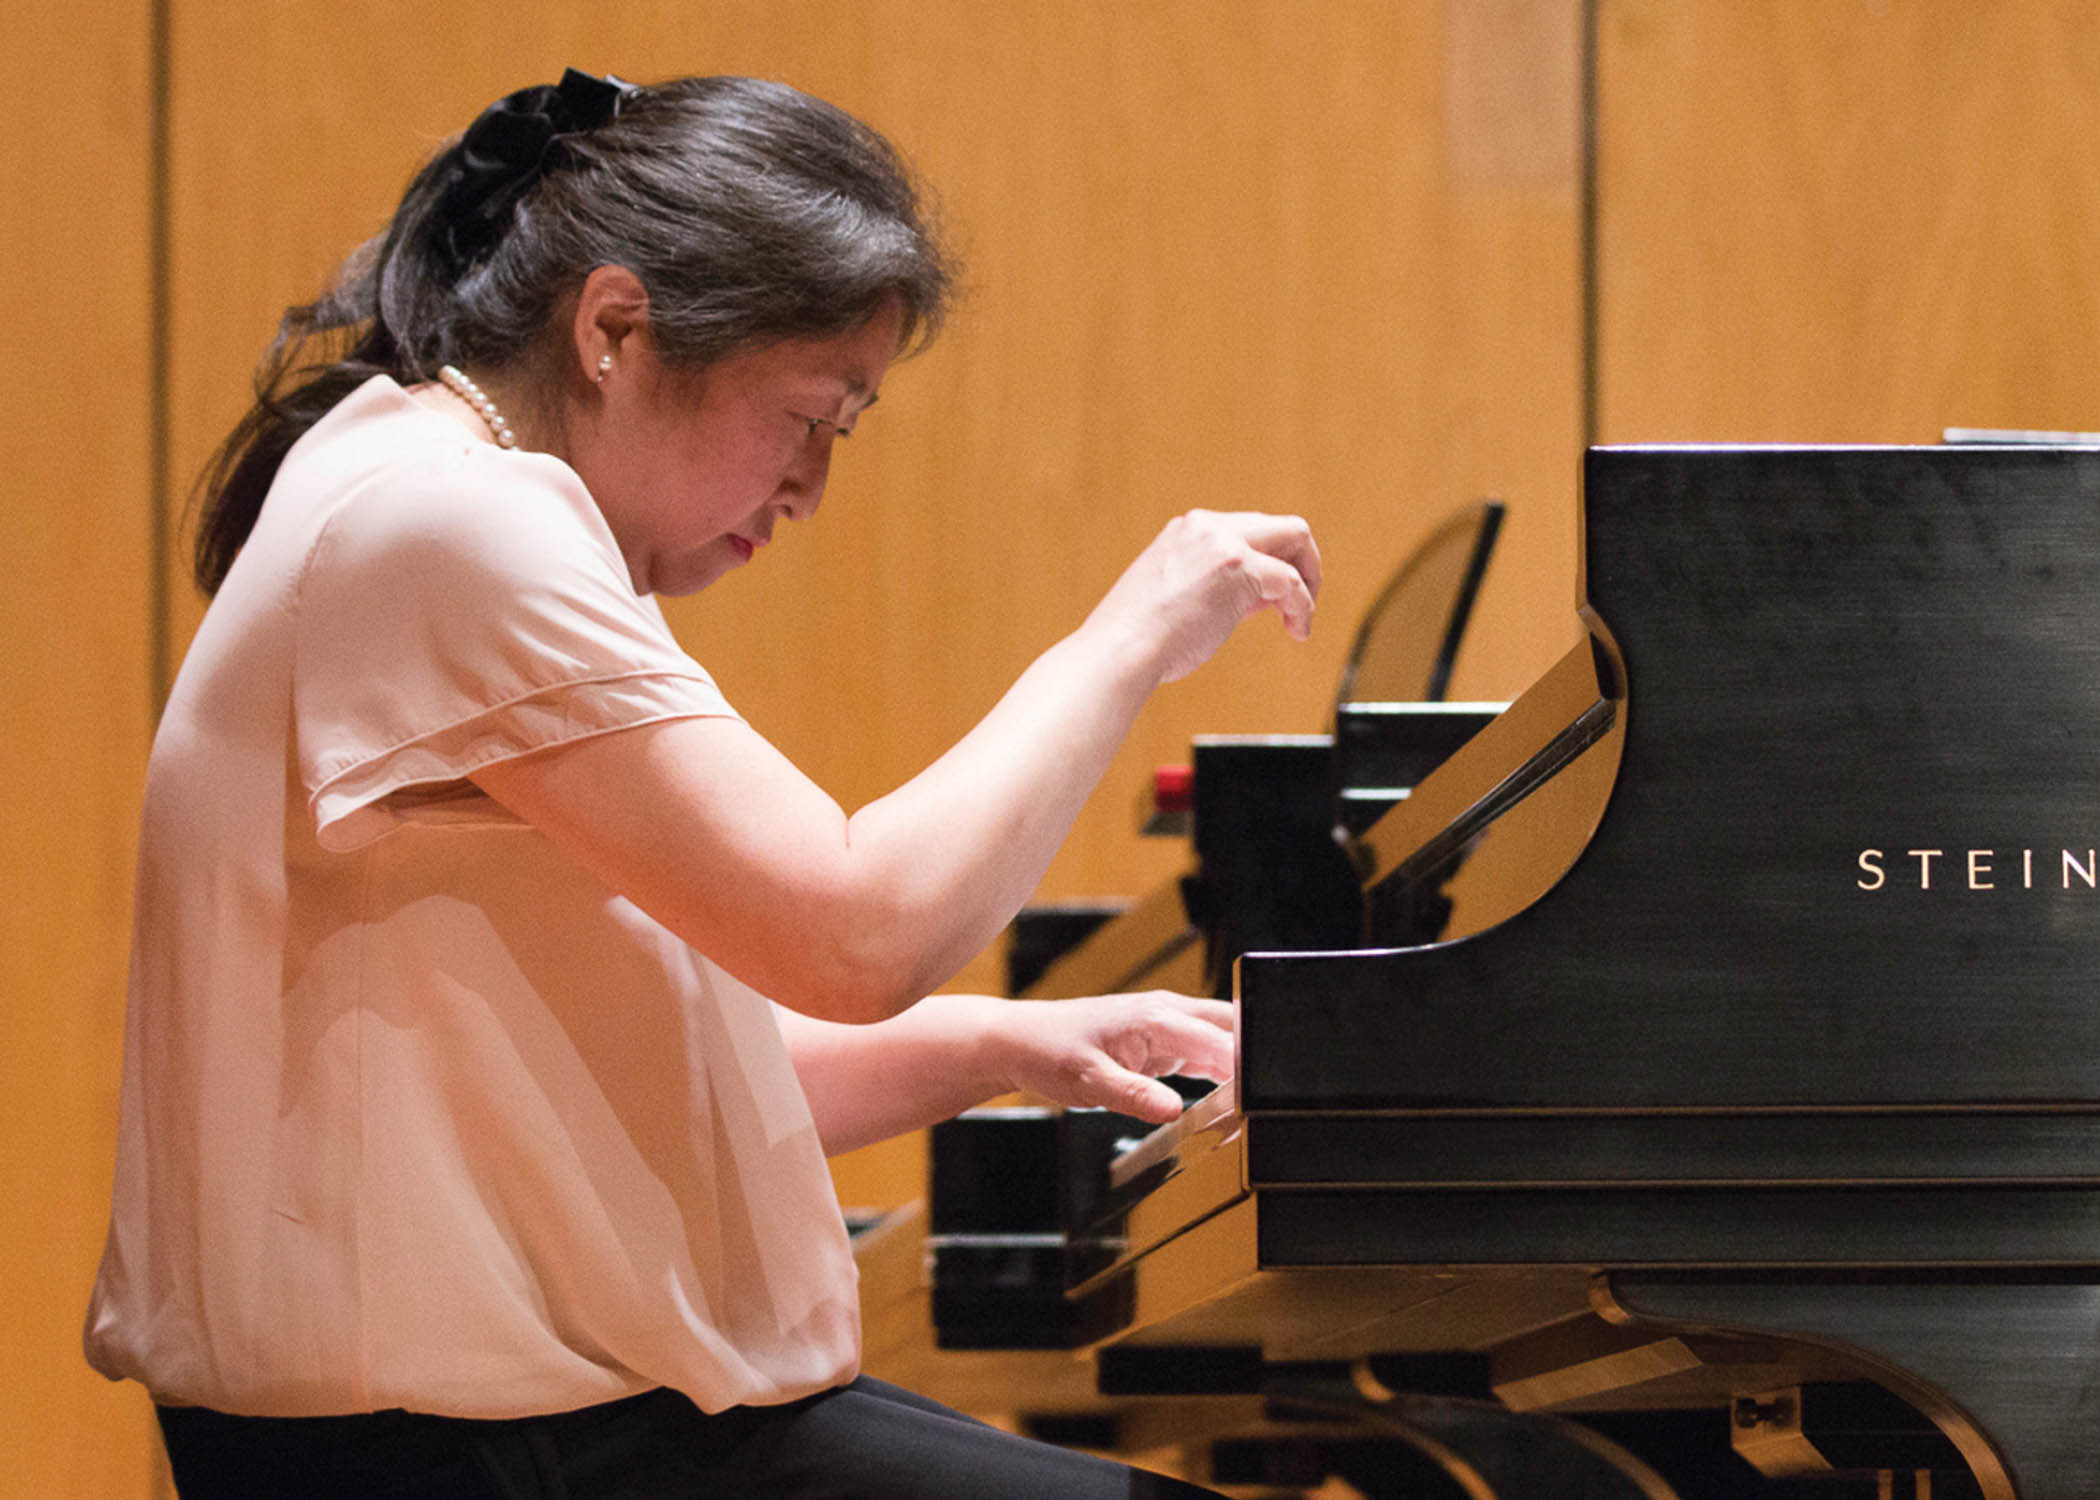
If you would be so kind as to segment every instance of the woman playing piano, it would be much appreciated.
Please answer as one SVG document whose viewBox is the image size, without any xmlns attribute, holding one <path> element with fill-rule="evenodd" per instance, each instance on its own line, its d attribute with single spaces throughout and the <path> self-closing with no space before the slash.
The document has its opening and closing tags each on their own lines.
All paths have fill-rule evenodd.
<svg viewBox="0 0 2100 1500">
<path fill-rule="evenodd" d="M 977 727 L 921 775 L 848 817 L 763 740 L 672 638 L 651 595 L 702 589 L 818 509 L 832 447 L 868 412 L 890 362 L 934 334 L 950 276 L 895 153 L 867 127 L 786 87 L 726 78 L 637 87 L 576 74 L 496 103 L 415 178 L 388 230 L 350 258 L 330 294 L 288 314 L 252 410 L 206 480 L 198 577 L 214 598 L 165 712 L 148 774 L 114 1220 L 86 1330 L 93 1363 L 152 1390 L 184 1495 L 1046 1496 L 1197 1493 L 1103 1461 L 1024 1442 L 858 1375 L 856 1275 L 822 1158 L 1018 1087 L 1162 1120 L 1178 1101 L 1154 1075 L 1230 1068 L 1229 1014 L 1219 1004 L 1151 994 L 1047 1005 L 929 994 L 990 940 L 1023 901 L 1151 688 L 1202 663 L 1247 614 L 1272 607 L 1302 636 L 1318 582 L 1314 544 L 1296 519 L 1198 513 L 1169 525 L 1074 632 L 1044 653 Z"/>
</svg>

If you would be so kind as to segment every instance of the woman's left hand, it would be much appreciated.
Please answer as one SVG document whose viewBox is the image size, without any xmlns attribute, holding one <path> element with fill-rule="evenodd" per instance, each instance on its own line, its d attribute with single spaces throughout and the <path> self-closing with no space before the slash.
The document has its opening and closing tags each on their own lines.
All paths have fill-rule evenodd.
<svg viewBox="0 0 2100 1500">
<path fill-rule="evenodd" d="M 1224 1081 L 1234 1068 L 1234 1009 L 1228 1002 L 1157 991 L 1063 1000 L 1007 1002 L 986 1040 L 988 1070 L 1012 1089 L 1028 1091 L 1063 1105 L 1106 1108 L 1160 1124 L 1181 1113 L 1182 1097 L 1158 1079 L 1170 1074 Z"/>
</svg>

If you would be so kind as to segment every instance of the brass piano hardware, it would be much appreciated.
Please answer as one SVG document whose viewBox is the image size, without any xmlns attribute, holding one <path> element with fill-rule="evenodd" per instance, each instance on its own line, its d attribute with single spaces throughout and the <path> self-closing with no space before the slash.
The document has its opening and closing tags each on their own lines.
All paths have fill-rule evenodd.
<svg viewBox="0 0 2100 1500">
<path fill-rule="evenodd" d="M 1784 1389 L 1736 1396 L 1732 1406 L 1730 1428 L 1732 1450 L 1769 1478 L 1785 1478 L 1829 1471 L 1833 1467 L 1802 1430 L 1802 1394 L 1799 1386 Z"/>
<path fill-rule="evenodd" d="M 1780 1424 L 1793 1424 L 1798 1430 L 1799 1414 L 1799 1388 L 1792 1388 L 1786 1391 L 1750 1396 L 1738 1396 L 1733 1401 L 1732 1419 L 1736 1428 L 1748 1430 Z"/>
</svg>

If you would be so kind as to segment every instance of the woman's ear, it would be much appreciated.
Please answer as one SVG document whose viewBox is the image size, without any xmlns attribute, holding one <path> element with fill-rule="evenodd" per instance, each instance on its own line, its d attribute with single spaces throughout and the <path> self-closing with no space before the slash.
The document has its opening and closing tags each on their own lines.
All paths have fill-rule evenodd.
<svg viewBox="0 0 2100 1500">
<path fill-rule="evenodd" d="M 631 359 L 646 344 L 649 303 L 647 292 L 639 278 L 625 266 L 610 264 L 593 268 L 580 289 L 572 322 L 572 343 L 581 374 L 589 382 L 602 385 L 625 357 Z"/>
</svg>

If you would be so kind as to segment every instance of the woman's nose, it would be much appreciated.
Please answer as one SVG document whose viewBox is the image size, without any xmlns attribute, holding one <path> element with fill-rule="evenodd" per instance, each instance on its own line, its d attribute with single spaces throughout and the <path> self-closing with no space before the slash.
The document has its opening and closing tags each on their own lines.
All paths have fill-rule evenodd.
<svg viewBox="0 0 2100 1500">
<path fill-rule="evenodd" d="M 782 482 L 779 493 L 779 504 L 789 519 L 800 521 L 811 519 L 817 511 L 827 482 L 830 457 L 830 440 L 828 436 L 820 436 L 812 439 Z"/>
</svg>

